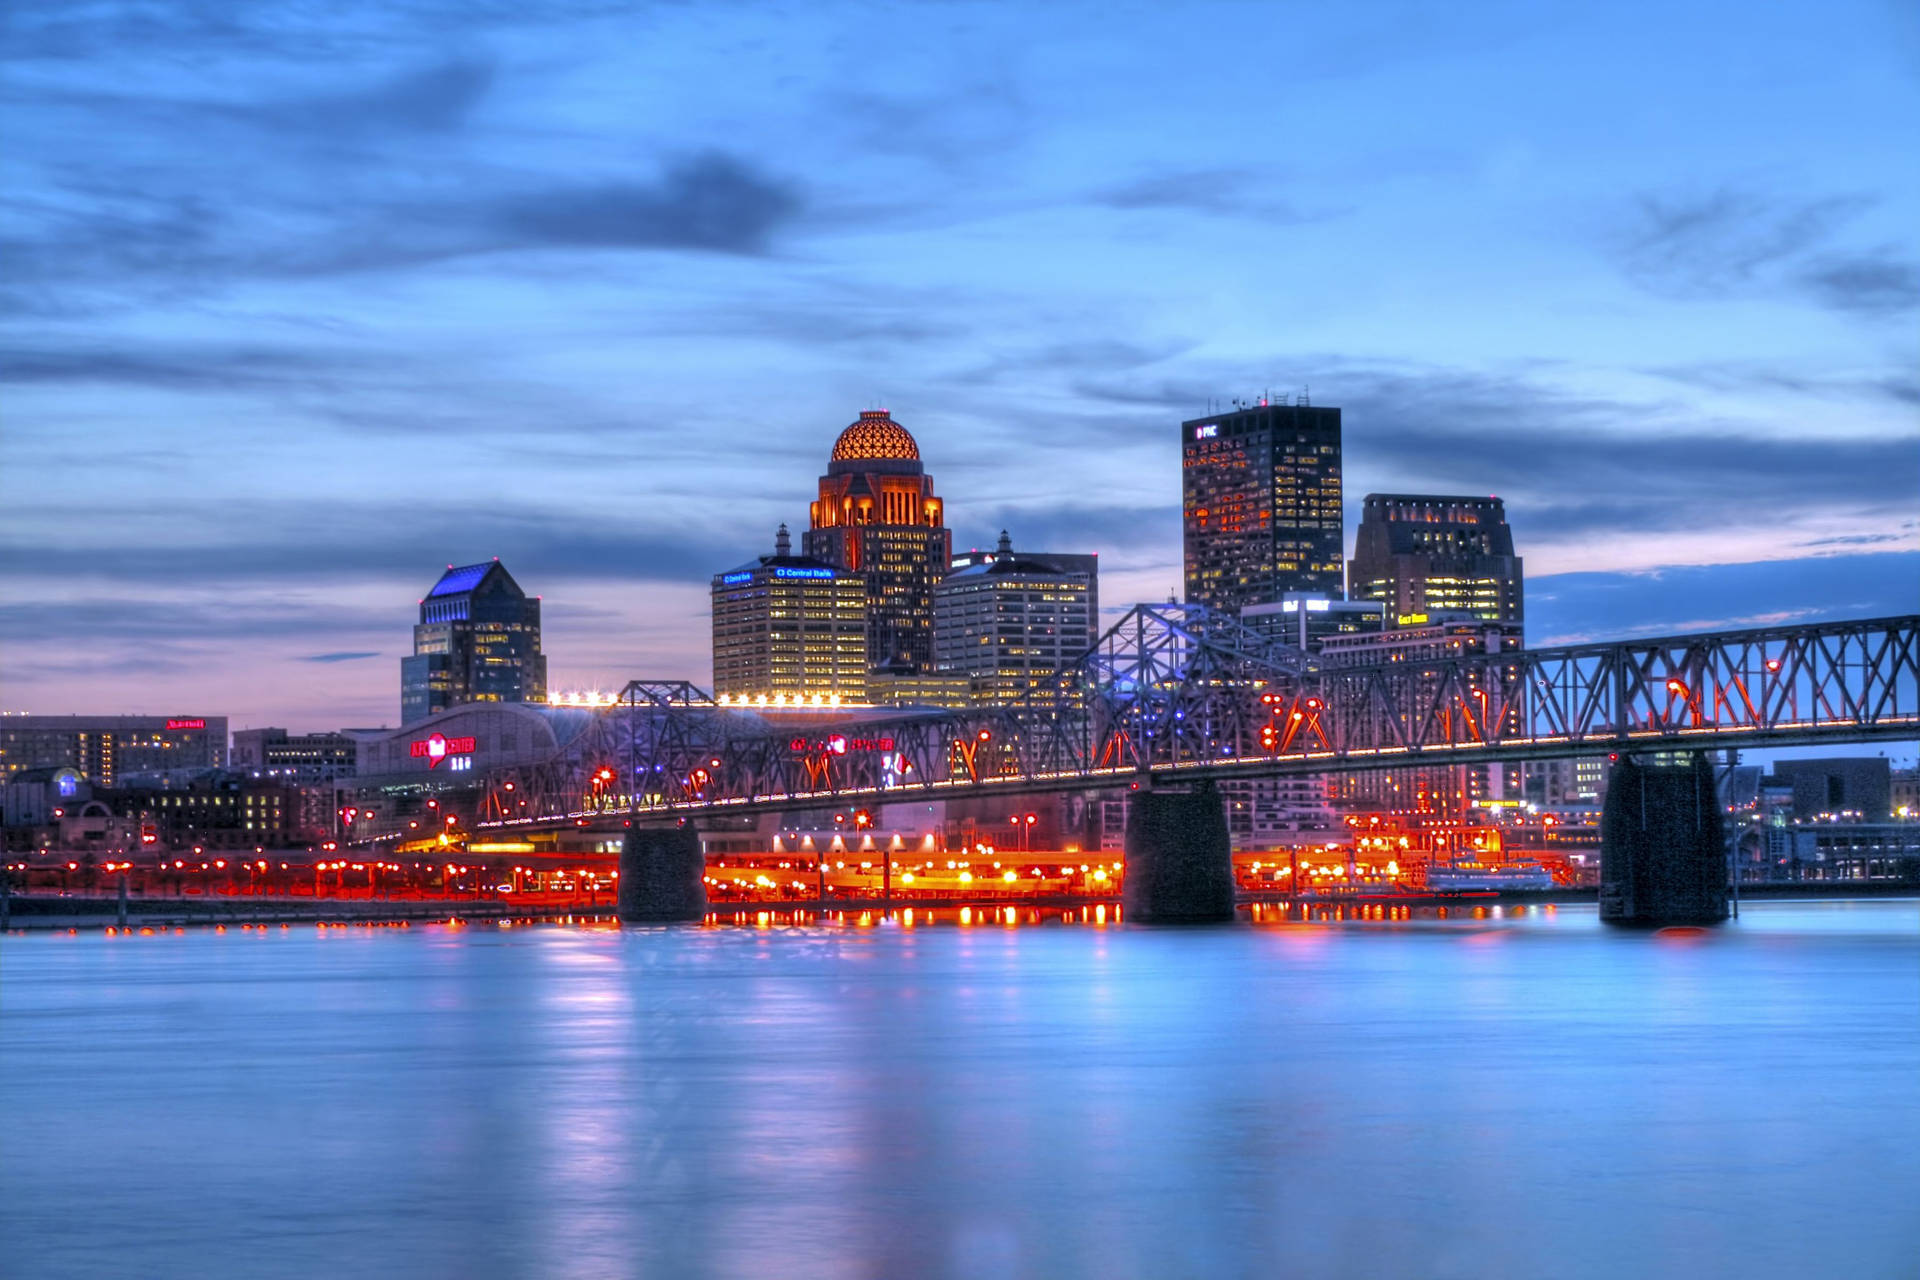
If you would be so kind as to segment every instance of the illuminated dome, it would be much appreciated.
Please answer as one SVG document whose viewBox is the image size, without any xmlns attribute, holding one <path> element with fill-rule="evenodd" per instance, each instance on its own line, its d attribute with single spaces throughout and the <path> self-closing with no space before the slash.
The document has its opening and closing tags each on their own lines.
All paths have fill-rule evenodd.
<svg viewBox="0 0 1920 1280">
<path fill-rule="evenodd" d="M 920 455 L 913 436 L 892 419 L 885 409 L 862 411 L 858 420 L 846 428 L 837 439 L 830 456 L 830 473 L 857 470 L 906 470 L 895 466 L 871 467 L 859 464 L 912 463 L 912 471 L 919 471 Z"/>
</svg>

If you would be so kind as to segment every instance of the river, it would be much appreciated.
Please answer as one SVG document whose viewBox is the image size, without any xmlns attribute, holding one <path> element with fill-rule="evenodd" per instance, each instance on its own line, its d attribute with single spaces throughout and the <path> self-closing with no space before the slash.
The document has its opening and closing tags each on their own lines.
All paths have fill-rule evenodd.
<svg viewBox="0 0 1920 1280">
<path fill-rule="evenodd" d="M 1588 906 L 1198 929 L 1147 929 L 1090 923 L 899 923 L 634 929 L 559 924 L 196 930 L 131 936 L 16 934 L 0 939 L 0 1275 L 39 1276 L 851 1277 L 1500 1276 L 1916 1276 L 1920 1261 L 1920 903 L 1749 903 L 1739 921 L 1706 933 L 1610 931 Z"/>
</svg>

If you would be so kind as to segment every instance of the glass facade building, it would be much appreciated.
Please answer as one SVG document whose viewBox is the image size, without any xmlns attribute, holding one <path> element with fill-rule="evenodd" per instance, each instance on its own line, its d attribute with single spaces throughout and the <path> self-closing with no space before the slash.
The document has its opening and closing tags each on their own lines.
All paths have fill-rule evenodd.
<svg viewBox="0 0 1920 1280">
<path fill-rule="evenodd" d="M 546 698 L 546 660 L 541 650 L 540 600 L 526 595 L 497 559 L 483 564 L 449 567 L 420 604 L 419 622 L 414 629 L 414 655 L 402 659 L 402 724 L 410 724 L 455 705 L 470 702 L 544 702 Z"/>
<path fill-rule="evenodd" d="M 713 685 L 715 694 L 734 699 L 770 698 L 865 702 L 868 666 L 868 601 L 866 580 L 861 574 L 809 557 L 792 555 L 788 530 L 781 525 L 773 553 L 714 577 L 711 584 Z"/>
<path fill-rule="evenodd" d="M 1182 424 L 1183 532 L 1186 600 L 1235 613 L 1250 605 L 1276 603 L 1289 591 L 1343 595 L 1343 546 L 1341 410 L 1300 404 L 1260 404 Z"/>
<path fill-rule="evenodd" d="M 820 478 L 818 499 L 810 505 L 811 526 L 804 536 L 804 554 L 827 565 L 861 574 L 867 589 L 867 660 L 874 671 L 930 673 L 933 669 L 933 591 L 948 566 L 952 540 L 944 522 L 943 504 L 924 470 L 915 439 L 884 410 L 868 410 L 842 432 L 831 451 L 827 474 Z"/>
<path fill-rule="evenodd" d="M 1393 623 L 1411 626 L 1456 615 L 1517 627 L 1524 623 L 1523 570 L 1499 497 L 1369 494 L 1365 499 L 1349 574 L 1349 598 L 1381 601 Z"/>
</svg>

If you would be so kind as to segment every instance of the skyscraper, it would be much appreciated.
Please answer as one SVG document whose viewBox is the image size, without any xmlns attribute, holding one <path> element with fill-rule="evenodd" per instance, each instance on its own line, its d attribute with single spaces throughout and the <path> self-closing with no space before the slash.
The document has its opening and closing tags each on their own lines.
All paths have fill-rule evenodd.
<svg viewBox="0 0 1920 1280">
<path fill-rule="evenodd" d="M 734 698 L 824 699 L 853 702 L 866 701 L 867 653 L 867 597 L 864 577 L 813 558 L 793 555 L 787 527 L 780 525 L 773 552 L 714 577 L 712 584 L 712 645 L 714 693 Z"/>
<path fill-rule="evenodd" d="M 837 437 L 826 474 L 820 478 L 818 499 L 811 504 L 811 524 L 803 543 L 806 554 L 831 566 L 860 573 L 868 589 L 867 658 L 872 670 L 925 673 L 933 667 L 933 589 L 947 571 L 951 547 L 950 534 L 943 522 L 943 504 L 924 470 L 914 438 L 883 409 L 865 411 Z"/>
<path fill-rule="evenodd" d="M 1093 644 L 1097 633 L 1091 572 L 1015 553 L 1005 532 L 994 555 L 955 570 L 937 586 L 935 596 L 935 660 L 939 674 L 968 677 L 974 699 L 999 704 L 1024 693 L 1035 680 L 1080 657 Z"/>
<path fill-rule="evenodd" d="M 1252 604 L 1276 603 L 1288 592 L 1315 592 L 1338 598 L 1344 591 L 1340 409 L 1303 404 L 1262 404 L 1182 423 L 1185 590 L 1187 601 L 1233 612 Z"/>
<path fill-rule="evenodd" d="M 544 702 L 546 698 L 546 660 L 541 651 L 540 600 L 528 597 L 497 559 L 479 564 L 457 567 L 450 565 L 420 604 L 419 622 L 414 629 L 414 654 L 402 659 L 402 724 L 410 724 L 462 702 Z"/>
<path fill-rule="evenodd" d="M 1468 614 L 1480 620 L 1519 628 L 1524 622 L 1522 557 L 1517 556 L 1500 498 L 1435 495 L 1368 494 L 1350 568 L 1350 598 L 1382 601 L 1390 623 L 1415 624 L 1450 614 Z"/>
</svg>

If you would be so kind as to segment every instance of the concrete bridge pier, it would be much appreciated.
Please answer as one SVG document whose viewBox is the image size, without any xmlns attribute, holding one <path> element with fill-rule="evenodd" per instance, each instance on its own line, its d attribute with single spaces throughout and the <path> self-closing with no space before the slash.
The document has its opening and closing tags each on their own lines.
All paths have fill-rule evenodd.
<svg viewBox="0 0 1920 1280">
<path fill-rule="evenodd" d="M 1147 924 L 1220 922 L 1234 919 L 1234 886 L 1228 829 L 1221 795 L 1209 779 L 1186 791 L 1140 791 L 1131 796 L 1125 842 L 1124 910 L 1127 921 Z"/>
<path fill-rule="evenodd" d="M 1695 751 L 1686 765 L 1654 765 L 1624 755 L 1611 769 L 1602 817 L 1600 916 L 1603 921 L 1623 925 L 1652 926 L 1719 923 L 1728 917 L 1724 818 L 1713 771 L 1704 752 Z"/>
<path fill-rule="evenodd" d="M 705 860 L 698 832 L 689 823 L 671 827 L 632 827 L 626 834 L 621 853 L 617 909 L 618 918 L 624 923 L 658 923 L 697 922 L 706 915 L 708 902 L 705 886 Z"/>
</svg>

